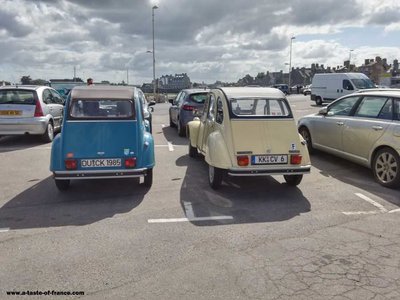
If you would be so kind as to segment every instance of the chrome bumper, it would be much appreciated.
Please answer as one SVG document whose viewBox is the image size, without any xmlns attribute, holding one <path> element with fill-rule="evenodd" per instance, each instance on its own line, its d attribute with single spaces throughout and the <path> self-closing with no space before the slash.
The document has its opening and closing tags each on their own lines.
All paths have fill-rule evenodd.
<svg viewBox="0 0 400 300">
<path fill-rule="evenodd" d="M 61 180 L 85 179 L 101 179 L 124 178 L 132 178 L 145 176 L 147 174 L 147 170 L 145 167 L 140 169 L 124 170 L 107 170 L 85 171 L 81 170 L 71 171 L 61 171 L 53 172 L 54 179 Z"/>
<path fill-rule="evenodd" d="M 44 116 L 39 118 L 25 118 L 9 119 L 11 118 L 5 119 L 0 119 L 0 135 L 13 135 L 36 134 L 44 134 L 47 128 L 48 121 Z"/>
<path fill-rule="evenodd" d="M 304 166 L 295 168 L 273 169 L 259 169 L 255 168 L 249 169 L 228 169 L 227 175 L 231 176 L 257 176 L 278 175 L 299 175 L 306 174 L 310 173 L 311 169 L 311 165 L 306 165 L 308 166 Z"/>
</svg>

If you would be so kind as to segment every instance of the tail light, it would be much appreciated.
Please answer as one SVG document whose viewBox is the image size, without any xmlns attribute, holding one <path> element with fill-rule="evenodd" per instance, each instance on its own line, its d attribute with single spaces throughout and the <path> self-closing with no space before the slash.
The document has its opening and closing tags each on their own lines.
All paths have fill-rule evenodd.
<svg viewBox="0 0 400 300">
<path fill-rule="evenodd" d="M 249 164 L 249 157 L 247 156 L 237 156 L 237 162 L 239 166 L 248 166 Z"/>
<path fill-rule="evenodd" d="M 196 108 L 194 106 L 188 105 L 186 104 L 182 106 L 182 109 L 188 111 L 192 111 Z"/>
<path fill-rule="evenodd" d="M 35 110 L 34 115 L 34 117 L 40 117 L 44 116 L 43 113 L 43 111 L 39 100 L 36 100 Z"/>
<path fill-rule="evenodd" d="M 302 155 L 298 154 L 293 154 L 295 155 L 291 155 L 290 162 L 292 164 L 297 165 L 301 164 L 302 159 Z"/>
<path fill-rule="evenodd" d="M 134 156 L 133 158 L 129 158 L 125 159 L 125 168 L 134 168 L 136 165 L 136 159 Z"/>
<path fill-rule="evenodd" d="M 65 168 L 68 170 L 73 170 L 77 169 L 77 160 L 75 159 L 66 159 L 65 162 Z"/>
</svg>

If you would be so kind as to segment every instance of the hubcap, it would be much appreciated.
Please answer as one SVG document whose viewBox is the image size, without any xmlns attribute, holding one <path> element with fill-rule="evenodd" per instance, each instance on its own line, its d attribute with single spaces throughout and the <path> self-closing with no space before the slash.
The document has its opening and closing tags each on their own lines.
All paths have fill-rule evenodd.
<svg viewBox="0 0 400 300">
<path fill-rule="evenodd" d="M 51 140 L 53 136 L 53 128 L 51 124 L 48 124 L 48 135 Z"/>
<path fill-rule="evenodd" d="M 395 158 L 391 153 L 385 152 L 378 156 L 375 166 L 376 174 L 380 181 L 385 182 L 385 183 L 390 182 L 395 178 L 398 172 L 398 166 Z"/>
</svg>

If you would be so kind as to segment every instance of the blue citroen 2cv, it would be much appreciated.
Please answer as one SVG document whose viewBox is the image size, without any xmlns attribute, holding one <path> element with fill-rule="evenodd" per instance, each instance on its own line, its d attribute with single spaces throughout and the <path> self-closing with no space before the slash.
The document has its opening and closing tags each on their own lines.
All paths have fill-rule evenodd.
<svg viewBox="0 0 400 300">
<path fill-rule="evenodd" d="M 138 89 L 131 87 L 99 86 L 78 86 L 72 90 L 66 102 L 63 122 L 62 133 L 55 138 L 52 145 L 50 169 L 53 173 L 56 185 L 59 190 L 67 190 L 70 184 L 70 180 L 90 179 L 144 177 L 144 186 L 151 187 L 153 178 L 153 168 L 155 164 L 154 153 L 154 143 L 153 138 L 149 131 L 148 121 L 144 119 L 143 105 L 139 98 Z"/>
</svg>

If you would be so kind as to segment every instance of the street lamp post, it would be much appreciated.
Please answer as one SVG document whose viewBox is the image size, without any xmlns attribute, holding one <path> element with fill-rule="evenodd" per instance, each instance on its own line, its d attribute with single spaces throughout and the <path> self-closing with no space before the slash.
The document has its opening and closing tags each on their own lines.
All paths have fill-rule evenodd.
<svg viewBox="0 0 400 300">
<path fill-rule="evenodd" d="M 153 45 L 152 49 L 153 57 L 153 99 L 155 102 L 156 98 L 156 85 L 155 68 L 155 42 L 154 25 L 154 10 L 158 8 L 157 4 L 152 7 L 152 39 Z"/>
<path fill-rule="evenodd" d="M 289 91 L 290 93 L 291 87 L 291 70 L 292 54 L 292 43 L 295 38 L 293 35 L 290 40 L 290 48 L 289 65 L 289 77 L 288 81 Z"/>
<path fill-rule="evenodd" d="M 349 72 L 351 68 L 351 55 L 352 51 L 355 51 L 352 49 L 350 50 L 349 51 Z"/>
</svg>

